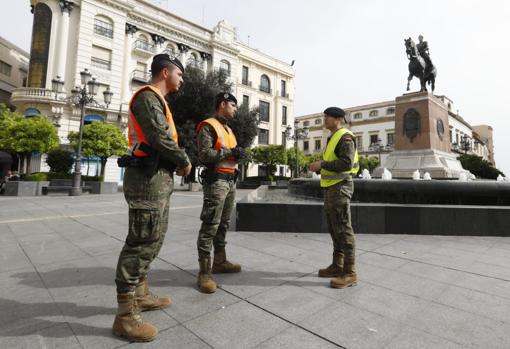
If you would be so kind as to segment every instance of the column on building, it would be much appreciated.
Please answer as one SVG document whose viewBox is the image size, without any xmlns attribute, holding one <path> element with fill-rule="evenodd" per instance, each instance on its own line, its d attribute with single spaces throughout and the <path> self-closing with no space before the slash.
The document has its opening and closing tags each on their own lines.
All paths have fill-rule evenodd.
<svg viewBox="0 0 510 349">
<path fill-rule="evenodd" d="M 62 81 L 67 81 L 65 76 L 66 72 L 67 65 L 68 37 L 70 21 L 70 15 L 72 10 L 74 6 L 74 3 L 65 0 L 61 0 L 59 3 L 62 13 L 62 17 L 60 23 L 59 37 L 58 44 L 58 51 L 57 66 L 56 75 L 60 77 Z"/>
<path fill-rule="evenodd" d="M 130 84 L 131 78 L 131 74 L 133 70 L 132 60 L 131 57 L 132 51 L 133 35 L 137 32 L 138 28 L 134 25 L 126 23 L 125 32 L 126 36 L 125 37 L 124 58 L 123 67 L 123 84 L 121 92 L 121 103 L 128 103 L 131 96 Z"/>
</svg>

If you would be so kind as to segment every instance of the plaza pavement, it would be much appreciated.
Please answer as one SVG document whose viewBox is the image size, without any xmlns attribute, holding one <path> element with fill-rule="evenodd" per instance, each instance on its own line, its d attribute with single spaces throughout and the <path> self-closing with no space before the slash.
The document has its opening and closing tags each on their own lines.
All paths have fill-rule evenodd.
<svg viewBox="0 0 510 349">
<path fill-rule="evenodd" d="M 217 276 L 221 288 L 213 295 L 200 294 L 196 288 L 197 259 L 195 245 L 202 197 L 201 193 L 176 191 L 172 197 L 170 228 L 162 251 L 149 276 L 154 292 L 172 296 L 173 304 L 168 309 L 145 313 L 145 317 L 159 327 L 160 335 L 154 342 L 147 344 L 128 343 L 111 335 L 111 327 L 116 309 L 114 278 L 116 261 L 127 230 L 127 209 L 122 194 L 22 198 L 0 197 L 0 348 L 250 348 L 510 348 L 510 238 L 385 235 L 358 235 L 357 243 L 359 285 L 342 291 L 328 288 L 329 280 L 316 277 L 317 268 L 330 264 L 331 238 L 323 234 L 229 232 L 228 256 L 244 265 L 242 274 Z M 238 191 L 238 197 L 244 196 L 248 191 Z"/>
</svg>

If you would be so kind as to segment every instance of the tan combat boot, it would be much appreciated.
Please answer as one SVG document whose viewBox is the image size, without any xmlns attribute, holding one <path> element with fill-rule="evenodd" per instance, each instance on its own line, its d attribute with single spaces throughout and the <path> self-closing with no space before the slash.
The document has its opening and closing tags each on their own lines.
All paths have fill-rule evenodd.
<svg viewBox="0 0 510 349">
<path fill-rule="evenodd" d="M 168 307 L 171 303 L 171 300 L 167 297 L 160 297 L 150 292 L 148 283 L 147 276 L 143 276 L 139 279 L 139 283 L 135 290 L 135 296 L 138 308 L 142 311 L 148 311 L 160 309 Z"/>
<path fill-rule="evenodd" d="M 350 259 L 346 259 L 344 262 L 343 274 L 339 277 L 333 278 L 330 282 L 330 286 L 333 288 L 337 288 L 341 289 L 357 285 L 357 276 L 354 265 L 354 258 Z"/>
<path fill-rule="evenodd" d="M 210 257 L 199 258 L 199 265 L 200 269 L 199 271 L 197 283 L 200 291 L 204 293 L 213 293 L 216 291 L 217 285 L 211 275 L 211 261 Z"/>
<path fill-rule="evenodd" d="M 219 248 L 214 250 L 214 260 L 212 268 L 212 273 L 237 273 L 241 271 L 241 265 L 233 263 L 227 260 L 226 255 L 225 248 Z"/>
<path fill-rule="evenodd" d="M 117 295 L 118 305 L 118 312 L 114 321 L 112 331 L 115 336 L 122 337 L 134 342 L 148 342 L 154 340 L 158 334 L 158 329 L 150 323 L 145 322 L 139 310 L 136 306 L 135 294 L 131 293 Z"/>
<path fill-rule="evenodd" d="M 343 271 L 342 265 L 343 263 L 343 254 L 339 252 L 334 252 L 333 255 L 332 264 L 328 266 L 329 267 L 323 269 L 319 269 L 318 276 L 321 277 L 325 277 L 329 278 L 341 276 Z"/>
</svg>

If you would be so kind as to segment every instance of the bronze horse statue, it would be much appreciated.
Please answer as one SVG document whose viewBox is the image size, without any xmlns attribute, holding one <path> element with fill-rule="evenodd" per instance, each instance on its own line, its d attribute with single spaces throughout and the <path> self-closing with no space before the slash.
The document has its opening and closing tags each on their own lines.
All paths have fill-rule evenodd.
<svg viewBox="0 0 510 349">
<path fill-rule="evenodd" d="M 407 56 L 410 61 L 408 65 L 409 74 L 408 78 L 407 89 L 408 92 L 410 89 L 410 82 L 413 77 L 417 77 L 420 81 L 421 88 L 420 92 L 427 91 L 426 84 L 427 82 L 431 87 L 433 93 L 435 86 L 435 80 L 437 72 L 435 67 L 432 65 L 428 66 L 426 61 L 420 54 L 414 42 L 411 38 L 405 39 L 406 52 Z"/>
</svg>

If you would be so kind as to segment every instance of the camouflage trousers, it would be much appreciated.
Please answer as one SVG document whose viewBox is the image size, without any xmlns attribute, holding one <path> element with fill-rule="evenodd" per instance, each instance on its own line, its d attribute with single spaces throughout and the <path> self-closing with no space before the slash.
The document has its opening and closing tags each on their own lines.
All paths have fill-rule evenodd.
<svg viewBox="0 0 510 349">
<path fill-rule="evenodd" d="M 123 185 L 124 189 L 124 195 L 129 207 L 129 221 L 128 234 L 118 260 L 116 276 L 117 293 L 123 293 L 134 292 L 140 277 L 147 275 L 151 263 L 156 257 L 161 249 L 168 226 L 169 204 L 170 198 L 173 188 L 173 175 L 165 169 L 159 169 L 153 176 L 147 176 L 139 168 L 128 167 L 125 173 Z"/>
<path fill-rule="evenodd" d="M 231 214 L 235 204 L 235 182 L 220 179 L 211 184 L 204 183 L 203 190 L 204 195 L 203 206 L 200 218 L 202 222 L 198 237 L 197 244 L 199 258 L 210 256 L 213 244 L 215 249 L 226 247 L 226 233 L 229 226 Z"/>
<path fill-rule="evenodd" d="M 350 203 L 353 192 L 353 182 L 352 181 L 342 182 L 329 187 L 324 187 L 324 207 L 327 220 L 328 230 L 332 238 L 334 247 L 334 253 L 338 253 L 343 256 L 346 261 L 348 259 L 354 262 L 355 254 L 355 237 L 351 222 L 351 216 Z"/>
</svg>

